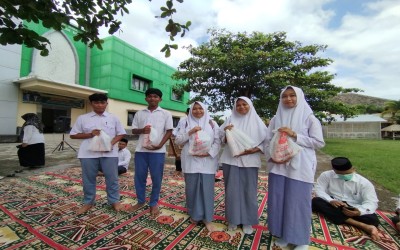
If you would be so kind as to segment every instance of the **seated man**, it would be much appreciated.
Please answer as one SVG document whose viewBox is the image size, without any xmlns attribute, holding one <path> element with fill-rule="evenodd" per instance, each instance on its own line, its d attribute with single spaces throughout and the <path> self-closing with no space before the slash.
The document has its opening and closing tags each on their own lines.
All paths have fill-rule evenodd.
<svg viewBox="0 0 400 250">
<path fill-rule="evenodd" d="M 128 140 L 125 138 L 123 138 L 119 141 L 118 146 L 118 150 L 119 148 L 118 155 L 118 173 L 119 175 L 127 172 L 131 158 L 131 154 L 129 150 L 130 149 L 125 148 L 127 147 Z"/>
<path fill-rule="evenodd" d="M 348 224 L 356 227 L 368 233 L 373 240 L 379 240 L 378 229 L 379 221 L 375 212 L 378 206 L 378 201 L 374 186 L 371 182 L 362 176 L 356 173 L 349 159 L 342 157 L 338 157 L 331 160 L 333 170 L 325 171 L 318 177 L 315 189 L 316 197 L 312 199 L 312 210 L 319 213 L 336 224 Z"/>
<path fill-rule="evenodd" d="M 400 196 L 399 198 L 398 203 L 395 213 L 396 211 L 396 215 L 391 219 L 396 228 L 399 233 L 400 231 Z"/>
</svg>

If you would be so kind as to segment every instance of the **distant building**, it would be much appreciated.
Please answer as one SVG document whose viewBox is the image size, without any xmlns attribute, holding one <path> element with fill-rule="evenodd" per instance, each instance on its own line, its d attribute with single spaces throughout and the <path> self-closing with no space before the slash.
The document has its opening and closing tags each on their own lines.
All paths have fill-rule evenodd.
<svg viewBox="0 0 400 250">
<path fill-rule="evenodd" d="M 57 133 L 67 131 L 79 115 L 83 114 L 91 110 L 87 100 L 89 95 L 96 92 L 108 93 L 109 99 L 108 111 L 118 116 L 129 133 L 134 113 L 146 107 L 144 91 L 150 87 L 160 88 L 163 93 L 163 100 L 159 105 L 172 113 L 175 123 L 185 114 L 189 93 L 180 94 L 173 91 L 173 85 L 183 82 L 174 81 L 170 76 L 177 70 L 148 55 L 118 38 L 111 36 L 104 39 L 103 51 L 96 48 L 90 49 L 84 43 L 73 41 L 73 36 L 78 31 L 73 27 L 68 27 L 61 32 L 47 29 L 40 25 L 32 23 L 25 23 L 29 28 L 46 37 L 51 43 L 49 56 L 41 57 L 39 51 L 19 45 L 0 46 L 0 137 L 15 136 L 23 123 L 21 115 L 28 112 L 37 113 L 45 125 L 45 133 Z"/>
<path fill-rule="evenodd" d="M 348 118 L 345 120 L 338 115 L 334 115 L 335 120 L 330 124 L 325 124 L 323 127 L 323 133 L 325 138 L 335 138 L 358 139 L 382 139 L 382 133 L 381 131 L 382 127 L 386 126 L 387 122 L 386 120 L 380 117 L 380 114 L 366 114 L 364 115 L 358 115 L 352 118 Z"/>
</svg>

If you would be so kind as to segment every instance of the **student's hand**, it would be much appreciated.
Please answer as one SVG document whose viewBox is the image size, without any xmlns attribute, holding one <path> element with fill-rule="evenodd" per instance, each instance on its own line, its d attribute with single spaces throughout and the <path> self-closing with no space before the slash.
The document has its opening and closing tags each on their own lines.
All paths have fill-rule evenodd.
<svg viewBox="0 0 400 250">
<path fill-rule="evenodd" d="M 286 133 L 289 137 L 295 137 L 296 135 L 296 133 L 290 128 L 286 127 L 282 127 L 277 130 L 282 133 L 282 132 Z"/>
<path fill-rule="evenodd" d="M 91 134 L 94 136 L 99 136 L 100 135 L 100 131 L 102 130 L 98 129 L 95 129 L 93 130 L 92 130 Z"/>
<path fill-rule="evenodd" d="M 224 129 L 224 131 L 229 130 L 230 130 L 235 126 L 232 124 L 227 125 Z"/>
<path fill-rule="evenodd" d="M 151 130 L 151 125 L 146 125 L 143 129 L 143 134 L 149 134 Z"/>
<path fill-rule="evenodd" d="M 342 207 L 347 206 L 347 204 L 341 201 L 337 200 L 334 200 L 330 201 L 330 203 L 333 207 L 338 208 Z"/>
<path fill-rule="evenodd" d="M 21 147 L 27 147 L 29 145 L 27 143 L 23 143 L 22 142 Z"/>
<path fill-rule="evenodd" d="M 163 145 L 152 145 L 144 147 L 145 148 L 149 150 L 156 150 L 160 149 Z"/>
<path fill-rule="evenodd" d="M 270 158 L 270 160 L 268 161 L 270 161 L 277 164 L 284 164 L 290 161 L 292 159 L 290 158 L 284 161 L 275 161 L 274 159 Z"/>
<path fill-rule="evenodd" d="M 360 216 L 361 214 L 361 213 L 358 209 L 354 207 L 350 207 L 344 206 L 342 209 L 343 214 L 344 214 L 349 217 L 353 217 Z"/>
<path fill-rule="evenodd" d="M 197 126 L 195 127 L 188 131 L 190 132 L 188 132 L 189 136 L 190 136 L 195 133 L 201 130 L 201 127 L 199 126 Z"/>
<path fill-rule="evenodd" d="M 261 151 L 260 150 L 258 147 L 257 147 L 249 149 L 246 150 L 240 154 L 234 157 L 242 156 L 244 155 L 253 154 Z"/>
<path fill-rule="evenodd" d="M 192 156 L 199 157 L 209 157 L 210 155 L 208 152 L 207 154 L 198 155 L 194 155 Z"/>
</svg>

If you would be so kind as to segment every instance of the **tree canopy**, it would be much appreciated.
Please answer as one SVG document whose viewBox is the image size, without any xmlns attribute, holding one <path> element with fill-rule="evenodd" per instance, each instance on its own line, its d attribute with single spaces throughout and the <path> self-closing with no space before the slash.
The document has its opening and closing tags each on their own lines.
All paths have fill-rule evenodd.
<svg viewBox="0 0 400 250">
<path fill-rule="evenodd" d="M 249 34 L 245 32 L 235 34 L 225 30 L 209 29 L 210 41 L 196 47 L 188 46 L 191 57 L 180 64 L 178 70 L 173 76 L 177 80 L 183 80 L 188 83 L 182 86 L 183 90 L 193 92 L 196 96 L 190 101 L 201 100 L 210 105 L 211 112 L 216 112 L 231 109 L 234 103 L 234 99 L 240 96 L 246 96 L 252 100 L 259 115 L 265 118 L 271 118 L 275 113 L 278 105 L 280 93 L 284 86 L 291 85 L 302 88 L 310 105 L 320 118 L 326 116 L 326 112 L 343 115 L 349 117 L 357 113 L 356 109 L 335 101 L 331 98 L 339 93 L 356 92 L 360 90 L 339 87 L 330 83 L 335 75 L 321 69 L 333 63 L 331 59 L 319 57 L 317 53 L 325 51 L 326 45 L 303 45 L 297 41 L 288 41 L 285 32 L 278 32 L 267 34 L 256 32 Z"/>
<path fill-rule="evenodd" d="M 386 115 L 390 115 L 389 121 L 395 124 L 400 124 L 400 100 L 398 101 L 389 101 L 385 103 L 384 111 L 381 113 L 382 117 Z"/>
<path fill-rule="evenodd" d="M 127 7 L 133 0 L 89 0 L 85 1 L 65 0 L 61 1 L 55 0 L 14 0 L 12 1 L 0 1 L 0 44 L 4 45 L 11 44 L 24 44 L 28 47 L 37 49 L 41 51 L 41 55 L 46 56 L 49 52 L 48 47 L 50 43 L 48 39 L 27 28 L 23 23 L 23 20 L 37 23 L 41 22 L 44 27 L 60 31 L 67 25 L 75 26 L 81 31 L 74 36 L 74 40 L 81 41 L 91 47 L 96 46 L 101 49 L 102 47 L 102 41 L 99 37 L 99 28 L 103 26 L 108 28 L 108 33 L 113 34 L 120 29 L 121 21 L 115 18 L 119 13 L 122 15 L 129 13 Z M 161 13 L 158 17 L 169 19 L 165 29 L 169 36 L 170 41 L 174 41 L 174 37 L 180 34 L 184 36 L 192 22 L 189 21 L 185 24 L 181 24 L 174 21 L 172 17 L 176 10 L 173 5 L 174 0 L 167 0 L 164 6 L 160 7 Z M 161 50 L 167 58 L 171 54 L 171 49 L 177 49 L 178 45 L 167 43 Z M 176 0 L 178 2 L 182 4 L 183 0 Z"/>
</svg>

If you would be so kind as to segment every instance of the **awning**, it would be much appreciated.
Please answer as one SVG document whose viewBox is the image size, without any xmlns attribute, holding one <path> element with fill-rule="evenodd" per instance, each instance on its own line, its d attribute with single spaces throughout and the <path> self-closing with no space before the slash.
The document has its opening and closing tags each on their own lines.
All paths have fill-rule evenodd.
<svg viewBox="0 0 400 250">
<path fill-rule="evenodd" d="M 13 82 L 19 83 L 20 89 L 28 91 L 44 93 L 70 97 L 87 99 L 88 96 L 94 93 L 108 93 L 107 91 L 99 89 L 89 87 L 76 84 L 70 84 L 52 81 L 35 76 L 29 76 L 20 78 Z"/>
<path fill-rule="evenodd" d="M 392 132 L 396 132 L 400 131 L 400 125 L 398 124 L 395 124 L 388 126 L 382 129 L 381 130 L 381 131 Z"/>
</svg>

